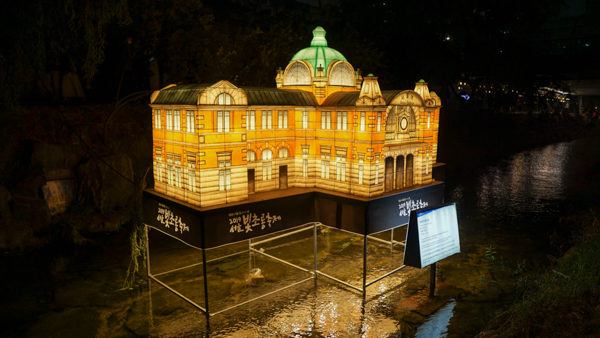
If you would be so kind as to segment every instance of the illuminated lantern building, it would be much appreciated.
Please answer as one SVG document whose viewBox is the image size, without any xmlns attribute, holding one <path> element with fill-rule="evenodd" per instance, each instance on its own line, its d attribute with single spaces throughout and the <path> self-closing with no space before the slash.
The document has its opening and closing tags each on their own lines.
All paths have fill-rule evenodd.
<svg viewBox="0 0 600 338">
<path fill-rule="evenodd" d="M 416 83 L 414 90 L 381 90 L 376 77 L 370 74 L 363 78 L 339 51 L 328 47 L 323 27 L 313 29 L 311 44 L 294 55 L 285 69 L 276 72 L 276 88 L 244 88 L 223 80 L 213 84 L 170 85 L 153 93 L 150 102 L 153 114 L 154 189 L 160 193 L 202 207 L 247 200 L 269 195 L 268 191 L 289 192 L 317 189 L 368 198 L 403 189 L 432 182 L 432 165 L 436 162 L 440 100 L 422 79 Z"/>
</svg>

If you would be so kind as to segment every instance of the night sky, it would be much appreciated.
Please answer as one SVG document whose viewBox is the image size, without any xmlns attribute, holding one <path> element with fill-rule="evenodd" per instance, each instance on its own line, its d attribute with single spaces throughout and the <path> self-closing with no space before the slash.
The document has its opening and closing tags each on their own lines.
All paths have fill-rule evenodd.
<svg viewBox="0 0 600 338">
<path fill-rule="evenodd" d="M 562 80 L 598 77 L 600 38 L 600 4 L 594 1 L 562 0 L 484 2 L 471 0 L 449 1 L 269 1 L 247 0 L 206 1 L 136 1 L 114 0 L 88 2 L 62 1 L 31 1 L 14 4 L 3 11 L 1 40 L 4 48 L 0 56 L 0 79 L 3 101 L 8 103 L 62 100 L 52 81 L 59 74 L 74 74 L 81 82 L 85 99 L 93 101 L 109 101 L 128 94 L 157 88 L 170 83 L 195 82 L 203 83 L 226 79 L 238 85 L 274 86 L 275 69 L 286 66 L 293 53 L 309 44 L 312 30 L 317 25 L 325 27 L 330 46 L 342 52 L 354 66 L 364 72 L 377 74 L 384 89 L 409 86 L 421 77 L 442 87 L 459 80 L 504 83 L 523 88 Z"/>
</svg>

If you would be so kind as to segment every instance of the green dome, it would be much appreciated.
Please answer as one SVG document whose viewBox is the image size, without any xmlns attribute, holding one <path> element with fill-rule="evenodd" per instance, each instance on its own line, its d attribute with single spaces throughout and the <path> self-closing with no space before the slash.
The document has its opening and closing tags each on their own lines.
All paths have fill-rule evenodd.
<svg viewBox="0 0 600 338">
<path fill-rule="evenodd" d="M 312 65 L 315 75 L 319 66 L 323 67 L 323 74 L 327 75 L 328 66 L 333 61 L 339 60 L 342 61 L 346 61 L 346 58 L 338 51 L 327 46 L 327 41 L 325 37 L 326 32 L 322 27 L 318 26 L 313 31 L 313 38 L 310 47 L 305 48 L 296 53 L 292 58 L 290 62 L 299 60 L 308 62 Z"/>
</svg>

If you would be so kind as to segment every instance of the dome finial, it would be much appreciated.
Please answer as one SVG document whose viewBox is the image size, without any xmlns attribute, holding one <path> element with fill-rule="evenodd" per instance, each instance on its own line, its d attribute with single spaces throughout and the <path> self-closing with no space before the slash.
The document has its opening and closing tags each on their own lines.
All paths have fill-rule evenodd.
<svg viewBox="0 0 600 338">
<path fill-rule="evenodd" d="M 327 45 L 327 41 L 325 37 L 326 33 L 326 32 L 321 26 L 317 26 L 313 31 L 313 38 L 311 42 L 311 46 L 322 46 L 326 47 Z"/>
</svg>

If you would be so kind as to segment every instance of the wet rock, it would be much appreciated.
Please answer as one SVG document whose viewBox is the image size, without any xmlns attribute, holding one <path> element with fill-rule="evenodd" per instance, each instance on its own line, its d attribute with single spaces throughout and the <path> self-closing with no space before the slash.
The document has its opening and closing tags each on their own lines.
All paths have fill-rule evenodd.
<svg viewBox="0 0 600 338">
<path fill-rule="evenodd" d="M 43 337 L 48 338 L 57 337 L 92 337 L 97 335 L 100 325 L 100 320 L 99 313 L 96 309 L 90 308 L 72 308 L 56 313 L 50 313 L 43 316 L 35 323 L 30 327 L 27 337 Z"/>
<path fill-rule="evenodd" d="M 246 278 L 246 283 L 250 285 L 255 285 L 263 281 L 264 281 L 265 278 L 260 268 L 254 268 L 249 271 L 249 272 Z"/>
</svg>

